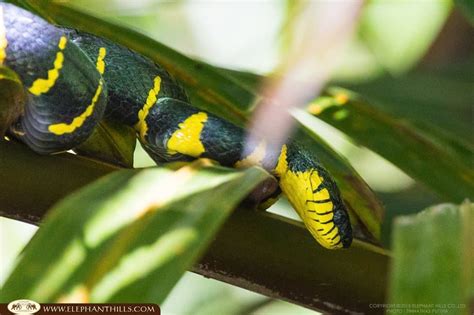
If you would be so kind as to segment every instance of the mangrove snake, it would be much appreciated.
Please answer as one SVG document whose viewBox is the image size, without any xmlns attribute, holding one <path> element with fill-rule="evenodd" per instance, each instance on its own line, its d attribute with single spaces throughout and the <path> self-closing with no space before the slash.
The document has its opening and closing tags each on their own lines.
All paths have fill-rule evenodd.
<svg viewBox="0 0 474 315">
<path fill-rule="evenodd" d="M 23 9 L 10 4 L 0 3 L 0 64 L 9 68 L 18 74 L 25 88 L 27 100 L 21 115 L 9 128 L 9 133 L 20 140 L 37 153 L 48 154 L 72 149 L 86 140 L 101 119 L 106 118 L 134 128 L 141 143 L 155 161 L 187 160 L 205 157 L 216 161 L 225 166 L 244 167 L 251 165 L 260 165 L 273 174 L 279 181 L 279 185 L 311 233 L 322 246 L 333 249 L 351 246 L 352 232 L 348 215 L 335 182 L 330 175 L 304 147 L 292 141 L 283 146 L 277 156 L 268 152 L 264 141 L 255 144 L 253 152 L 246 156 L 242 156 L 245 136 L 244 130 L 223 119 L 190 105 L 184 89 L 160 66 L 136 52 L 105 39 L 93 35 L 55 26 Z"/>
</svg>

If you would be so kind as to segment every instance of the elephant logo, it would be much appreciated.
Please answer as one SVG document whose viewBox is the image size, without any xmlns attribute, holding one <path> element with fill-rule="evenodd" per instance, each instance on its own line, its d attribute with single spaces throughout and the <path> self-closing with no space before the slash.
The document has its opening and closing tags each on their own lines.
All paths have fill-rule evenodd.
<svg viewBox="0 0 474 315">
<path fill-rule="evenodd" d="M 7 307 L 10 312 L 14 314 L 33 314 L 39 311 L 41 307 L 40 304 L 34 301 L 25 299 L 20 299 L 22 300 L 16 300 L 9 303 Z"/>
</svg>

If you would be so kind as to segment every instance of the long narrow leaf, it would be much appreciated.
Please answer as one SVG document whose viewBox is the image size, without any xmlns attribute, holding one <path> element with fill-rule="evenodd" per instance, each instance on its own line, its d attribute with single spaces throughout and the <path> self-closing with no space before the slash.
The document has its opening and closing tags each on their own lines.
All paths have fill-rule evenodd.
<svg viewBox="0 0 474 315">
<path fill-rule="evenodd" d="M 50 211 L 41 228 L 29 244 L 13 272 L 7 280 L 2 293 L 2 301 L 9 301 L 19 298 L 29 298 L 41 302 L 62 301 L 103 302 L 107 301 L 162 302 L 184 271 L 189 269 L 205 248 L 212 236 L 230 212 L 247 193 L 268 176 L 262 169 L 254 168 L 239 172 L 217 167 L 208 167 L 199 162 L 173 171 L 167 169 L 129 170 L 116 172 L 69 196 Z"/>
<path fill-rule="evenodd" d="M 340 89 L 334 89 L 329 91 L 333 98 L 326 104 L 316 103 L 311 105 L 310 110 L 320 118 L 348 134 L 357 141 L 383 156 L 415 178 L 421 181 L 452 201 L 461 202 L 464 198 L 474 196 L 474 169 L 472 169 L 472 155 L 467 154 L 467 146 L 464 150 L 454 147 L 452 143 L 438 136 L 438 142 L 434 141 L 432 137 L 426 135 L 408 122 L 389 115 L 364 102 L 356 95 Z M 451 151 L 446 149 L 453 147 Z M 372 136 L 377 133 L 377 137 Z"/>
</svg>

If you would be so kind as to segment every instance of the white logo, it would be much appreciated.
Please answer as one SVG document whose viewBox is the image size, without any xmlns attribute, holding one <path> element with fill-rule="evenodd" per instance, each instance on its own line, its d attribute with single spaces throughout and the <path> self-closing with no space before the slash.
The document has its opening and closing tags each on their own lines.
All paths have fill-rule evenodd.
<svg viewBox="0 0 474 315">
<path fill-rule="evenodd" d="M 34 301 L 25 299 L 20 299 L 22 300 L 16 300 L 9 303 L 7 307 L 9 311 L 15 314 L 33 314 L 39 311 L 41 307 L 40 304 Z"/>
</svg>

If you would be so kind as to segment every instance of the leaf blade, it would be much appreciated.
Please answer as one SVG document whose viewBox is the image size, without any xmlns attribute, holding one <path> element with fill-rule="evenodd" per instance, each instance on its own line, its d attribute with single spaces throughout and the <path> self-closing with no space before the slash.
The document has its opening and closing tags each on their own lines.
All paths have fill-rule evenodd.
<svg viewBox="0 0 474 315">
<path fill-rule="evenodd" d="M 314 115 L 349 135 L 358 142 L 383 156 L 413 177 L 429 186 L 443 196 L 454 202 L 460 202 L 466 198 L 474 195 L 474 171 L 468 166 L 472 161 L 472 155 L 470 161 L 466 152 L 470 148 L 461 146 L 464 153 L 459 154 L 460 149 L 454 148 L 450 151 L 445 149 L 453 143 L 447 143 L 445 139 L 438 137 L 438 143 L 433 138 L 421 132 L 408 121 L 389 115 L 367 103 L 357 95 L 346 90 L 336 89 L 330 89 L 329 94 L 333 98 L 327 106 L 310 108 L 316 104 L 310 105 L 309 109 Z M 342 103 L 337 101 L 337 97 L 345 99 Z M 377 133 L 377 137 L 372 136 Z"/>
<path fill-rule="evenodd" d="M 474 261 L 472 259 L 472 241 L 474 206 L 471 202 L 466 202 L 460 206 L 449 204 L 434 206 L 416 215 L 400 217 L 394 223 L 393 258 L 390 292 L 391 303 L 404 304 L 453 305 L 452 312 L 458 314 L 466 314 L 469 300 L 473 298 L 472 291 L 472 273 Z M 432 285 L 435 278 L 437 285 Z"/>
<path fill-rule="evenodd" d="M 253 168 L 241 173 L 222 168 L 208 167 L 196 163 L 175 172 L 163 169 L 136 171 L 129 170 L 116 172 L 68 197 L 51 211 L 42 227 L 27 247 L 24 255 L 5 284 L 1 299 L 10 300 L 21 296 L 40 301 L 66 301 L 70 300 L 109 301 L 138 301 L 163 300 L 182 274 L 199 256 L 217 229 L 237 203 L 254 187 L 268 175 L 262 169 Z M 156 259 L 147 261 L 150 269 L 120 269 L 133 252 L 150 245 L 150 241 L 169 245 L 155 247 L 168 250 L 158 254 L 180 260 L 180 264 L 173 264 L 164 272 Z M 107 276 L 118 270 L 128 277 L 121 288 L 108 285 Z M 157 277 L 144 282 L 139 273 L 145 270 Z M 134 285 L 138 280 L 142 289 L 137 291 Z M 176 247 L 168 244 L 176 245 L 181 244 L 181 250 L 177 251 Z M 194 237 L 190 230 L 194 229 L 199 237 Z M 44 252 L 44 248 L 54 248 L 54 251 Z M 137 267 L 137 261 L 132 265 Z"/>
</svg>

